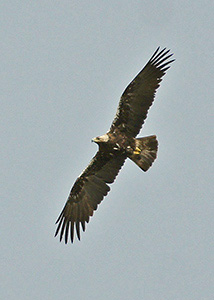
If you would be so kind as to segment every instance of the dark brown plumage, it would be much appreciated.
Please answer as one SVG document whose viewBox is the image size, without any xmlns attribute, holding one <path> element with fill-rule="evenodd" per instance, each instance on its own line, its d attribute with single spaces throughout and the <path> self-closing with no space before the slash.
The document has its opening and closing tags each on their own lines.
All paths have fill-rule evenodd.
<svg viewBox="0 0 214 300">
<path fill-rule="evenodd" d="M 159 52 L 159 47 L 142 70 L 127 87 L 121 97 L 116 115 L 109 131 L 105 135 L 92 139 L 100 146 L 98 151 L 88 166 L 77 179 L 71 191 L 67 201 L 61 213 L 56 222 L 58 225 L 56 230 L 55 237 L 60 231 L 60 242 L 64 235 L 67 244 L 69 235 L 73 243 L 75 230 L 80 241 L 80 225 L 85 232 L 85 223 L 88 223 L 90 218 L 97 207 L 110 190 L 109 184 L 113 183 L 119 171 L 128 157 L 132 160 L 143 170 L 147 171 L 152 164 L 156 157 L 158 144 L 155 136 L 140 138 L 135 138 L 139 132 L 147 116 L 148 111 L 153 102 L 156 91 L 166 71 L 174 60 L 168 60 L 173 54 L 169 54 L 169 50 L 164 49 Z"/>
</svg>

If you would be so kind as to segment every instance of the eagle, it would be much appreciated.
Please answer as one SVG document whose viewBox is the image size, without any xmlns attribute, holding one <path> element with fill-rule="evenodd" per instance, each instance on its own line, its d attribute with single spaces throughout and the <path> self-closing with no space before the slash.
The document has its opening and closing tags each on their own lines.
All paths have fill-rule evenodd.
<svg viewBox="0 0 214 300">
<path fill-rule="evenodd" d="M 78 239 L 80 240 L 80 229 L 85 230 L 90 218 L 101 202 L 110 190 L 109 184 L 113 183 L 124 163 L 127 158 L 131 159 L 134 163 L 144 171 L 147 171 L 157 157 L 158 143 L 155 135 L 136 138 L 147 116 L 148 111 L 154 100 L 155 94 L 166 71 L 174 60 L 171 57 L 170 51 L 165 48 L 161 50 L 159 46 L 146 65 L 126 88 L 120 99 L 116 114 L 109 131 L 105 134 L 94 138 L 92 141 L 98 144 L 98 151 L 89 164 L 76 180 L 71 190 L 66 203 L 56 222 L 57 226 L 55 236 L 59 235 L 60 242 L 64 238 L 66 245 L 70 235 L 70 240 L 73 244 L 75 232 Z"/>
</svg>

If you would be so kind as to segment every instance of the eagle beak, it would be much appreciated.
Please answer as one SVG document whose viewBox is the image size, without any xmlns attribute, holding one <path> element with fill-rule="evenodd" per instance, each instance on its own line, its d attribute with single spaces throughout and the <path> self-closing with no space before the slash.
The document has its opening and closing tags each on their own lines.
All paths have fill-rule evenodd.
<svg viewBox="0 0 214 300">
<path fill-rule="evenodd" d="M 95 143 L 99 142 L 99 139 L 100 138 L 96 137 L 92 139 L 91 142 L 95 142 Z"/>
</svg>

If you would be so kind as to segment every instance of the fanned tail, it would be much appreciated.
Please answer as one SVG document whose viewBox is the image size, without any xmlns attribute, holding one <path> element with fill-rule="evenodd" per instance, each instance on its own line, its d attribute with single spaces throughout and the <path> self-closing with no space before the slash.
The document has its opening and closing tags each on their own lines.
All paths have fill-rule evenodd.
<svg viewBox="0 0 214 300">
<path fill-rule="evenodd" d="M 158 142 L 155 135 L 152 135 L 154 136 L 150 136 L 141 138 L 136 138 L 135 141 L 135 149 L 132 154 L 129 155 L 129 158 L 137 164 L 143 171 L 147 171 L 151 166 L 157 156 L 158 144 Z"/>
</svg>

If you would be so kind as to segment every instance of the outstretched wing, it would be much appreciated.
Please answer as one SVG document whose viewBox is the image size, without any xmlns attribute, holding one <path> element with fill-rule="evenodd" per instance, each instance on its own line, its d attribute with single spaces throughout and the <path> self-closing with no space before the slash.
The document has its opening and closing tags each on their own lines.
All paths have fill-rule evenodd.
<svg viewBox="0 0 214 300">
<path fill-rule="evenodd" d="M 121 155 L 113 156 L 108 153 L 98 151 L 92 160 L 89 165 L 77 179 L 74 185 L 71 190 L 70 194 L 66 203 L 59 217 L 55 223 L 59 223 L 56 231 L 55 236 L 60 232 L 60 242 L 65 234 L 65 243 L 67 243 L 69 234 L 71 239 L 72 243 L 74 239 L 74 226 L 76 229 L 76 233 L 79 240 L 80 240 L 80 223 L 84 232 L 85 230 L 85 222 L 89 222 L 90 215 L 91 217 L 94 211 L 100 203 L 110 190 L 108 184 L 113 183 L 114 180 L 125 161 L 126 157 L 125 155 Z"/>
<path fill-rule="evenodd" d="M 170 50 L 166 50 L 165 48 L 159 52 L 159 47 L 153 55 L 146 65 L 128 86 L 123 93 L 120 100 L 116 115 L 110 128 L 110 132 L 112 132 L 117 128 L 124 131 L 128 135 L 135 137 L 139 132 L 147 116 L 148 109 L 152 105 L 155 95 L 157 89 L 166 71 L 169 67 L 169 64 L 175 60 L 168 60 L 173 54 L 168 54 Z"/>
</svg>

